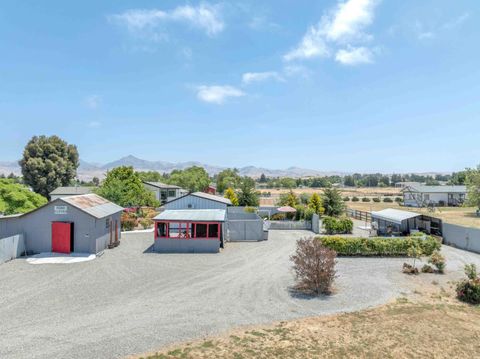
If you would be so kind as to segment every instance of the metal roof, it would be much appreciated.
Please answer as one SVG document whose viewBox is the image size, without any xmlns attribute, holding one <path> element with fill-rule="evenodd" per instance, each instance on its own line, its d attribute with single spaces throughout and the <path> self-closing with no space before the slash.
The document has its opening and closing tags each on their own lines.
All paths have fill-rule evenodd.
<svg viewBox="0 0 480 359">
<path fill-rule="evenodd" d="M 231 201 L 229 199 L 219 196 L 202 192 L 193 192 L 195 193 L 191 193 L 191 195 L 202 198 L 219 202 L 229 205 L 232 205 Z"/>
<path fill-rule="evenodd" d="M 80 195 L 62 198 L 61 200 L 65 202 L 98 219 L 123 211 L 123 208 L 95 194 L 86 194 L 84 195 Z"/>
<path fill-rule="evenodd" d="M 143 181 L 143 183 L 162 189 L 181 189 L 181 187 L 174 185 L 167 184 L 160 182 L 155 182 Z"/>
<path fill-rule="evenodd" d="M 371 211 L 372 219 L 376 218 L 399 224 L 401 224 L 405 220 L 423 215 L 418 213 L 389 208 L 379 211 Z"/>
<path fill-rule="evenodd" d="M 92 193 L 92 188 L 90 187 L 85 187 L 77 186 L 75 187 L 59 187 L 54 190 L 49 194 L 52 195 L 76 195 L 87 194 Z"/>
<path fill-rule="evenodd" d="M 182 221 L 203 222 L 221 222 L 225 221 L 225 215 L 226 211 L 223 209 L 187 209 L 183 210 L 166 210 L 161 213 L 154 218 L 154 220 Z"/>
<path fill-rule="evenodd" d="M 410 191 L 424 193 L 465 193 L 468 191 L 467 190 L 466 186 L 462 185 L 450 185 L 438 186 L 416 185 L 411 185 L 403 189 L 403 191 Z"/>
<path fill-rule="evenodd" d="M 19 217 L 23 215 L 24 214 L 20 213 L 18 214 L 4 215 L 0 215 L 0 220 L 4 219 L 15 218 Z"/>
</svg>

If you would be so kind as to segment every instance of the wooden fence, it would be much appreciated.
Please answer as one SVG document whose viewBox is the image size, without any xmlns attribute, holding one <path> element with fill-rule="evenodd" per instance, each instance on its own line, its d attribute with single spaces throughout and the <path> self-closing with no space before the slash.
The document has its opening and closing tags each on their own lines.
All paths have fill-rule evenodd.
<svg viewBox="0 0 480 359">
<path fill-rule="evenodd" d="M 347 215 L 355 219 L 363 221 L 371 222 L 372 219 L 371 214 L 370 212 L 369 212 L 358 210 L 348 208 L 347 211 Z"/>
</svg>

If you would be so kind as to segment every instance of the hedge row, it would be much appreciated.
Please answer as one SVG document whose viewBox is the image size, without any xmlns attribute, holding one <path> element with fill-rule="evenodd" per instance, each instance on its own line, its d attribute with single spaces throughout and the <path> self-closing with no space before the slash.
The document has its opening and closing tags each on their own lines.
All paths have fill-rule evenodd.
<svg viewBox="0 0 480 359">
<path fill-rule="evenodd" d="M 380 237 L 368 238 L 346 237 L 335 236 L 333 237 L 316 237 L 325 246 L 336 251 L 338 255 L 343 256 L 407 256 L 408 249 L 413 246 L 418 246 L 422 249 L 423 255 L 430 256 L 435 250 L 439 250 L 441 246 L 440 242 L 433 237 L 429 236 L 425 239 L 417 237 L 398 237 L 392 238 Z"/>
</svg>

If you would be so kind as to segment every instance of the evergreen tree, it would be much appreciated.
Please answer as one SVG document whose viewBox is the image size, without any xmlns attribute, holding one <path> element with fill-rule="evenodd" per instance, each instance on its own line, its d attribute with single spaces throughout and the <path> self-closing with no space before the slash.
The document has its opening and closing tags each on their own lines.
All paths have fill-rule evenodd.
<svg viewBox="0 0 480 359">
<path fill-rule="evenodd" d="M 239 201 L 236 194 L 235 194 L 234 190 L 230 187 L 231 188 L 227 188 L 227 189 L 225 192 L 224 197 L 230 200 L 233 206 L 237 206 L 239 205 Z"/>
<path fill-rule="evenodd" d="M 311 209 L 317 214 L 320 215 L 324 213 L 325 211 L 324 206 L 323 208 L 322 200 L 319 194 L 314 192 L 310 199 L 308 206 Z"/>
<path fill-rule="evenodd" d="M 325 210 L 324 215 L 337 217 L 344 213 L 345 209 L 345 204 L 340 193 L 337 189 L 333 188 L 328 188 L 324 190 L 322 198 L 323 206 Z"/>
</svg>

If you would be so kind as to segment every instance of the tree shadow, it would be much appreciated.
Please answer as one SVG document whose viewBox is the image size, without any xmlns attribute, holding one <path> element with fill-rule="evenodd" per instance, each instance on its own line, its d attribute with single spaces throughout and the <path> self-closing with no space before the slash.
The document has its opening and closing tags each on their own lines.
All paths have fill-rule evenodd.
<svg viewBox="0 0 480 359">
<path fill-rule="evenodd" d="M 292 286 L 293 287 L 288 287 L 288 291 L 290 296 L 295 299 L 306 300 L 330 300 L 331 294 L 318 294 L 311 291 L 305 290 Z"/>
</svg>

